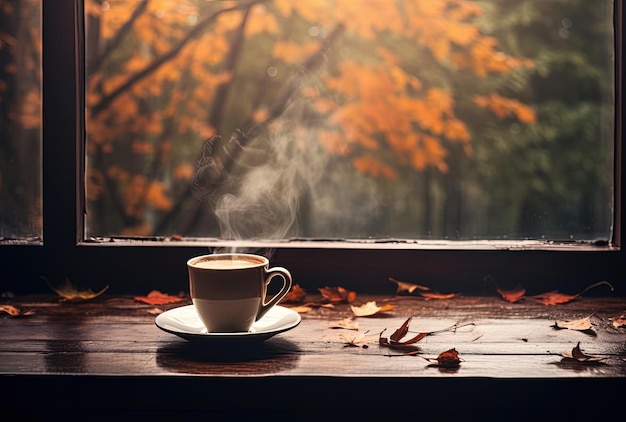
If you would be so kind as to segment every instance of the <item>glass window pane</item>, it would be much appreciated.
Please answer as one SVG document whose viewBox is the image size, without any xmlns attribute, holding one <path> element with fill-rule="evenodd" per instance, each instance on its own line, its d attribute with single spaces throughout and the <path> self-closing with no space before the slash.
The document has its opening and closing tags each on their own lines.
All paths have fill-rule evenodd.
<svg viewBox="0 0 626 422">
<path fill-rule="evenodd" d="M 611 238 L 613 198 L 614 84 L 613 1 L 588 2 L 572 0 L 429 1 L 347 0 L 291 1 L 99 1 L 85 1 L 87 64 L 87 235 L 92 236 L 181 236 L 241 239 L 328 238 L 363 239 L 512 239 L 587 240 Z"/>
<path fill-rule="evenodd" d="M 41 136 L 41 0 L 17 0 L 15 1 L 0 1 L 0 239 L 41 239 L 42 232 Z"/>
</svg>

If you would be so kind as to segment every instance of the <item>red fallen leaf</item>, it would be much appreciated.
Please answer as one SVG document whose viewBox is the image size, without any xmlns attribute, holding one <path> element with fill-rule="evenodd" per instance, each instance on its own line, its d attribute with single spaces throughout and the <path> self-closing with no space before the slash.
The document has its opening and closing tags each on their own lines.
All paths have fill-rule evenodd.
<svg viewBox="0 0 626 422">
<path fill-rule="evenodd" d="M 537 301 L 546 305 L 553 305 L 565 303 L 569 302 L 577 298 L 590 289 L 604 284 L 608 285 L 611 289 L 612 292 L 614 289 L 612 285 L 606 281 L 600 281 L 589 286 L 577 294 L 572 295 L 561 293 L 557 290 L 552 291 L 537 295 L 528 297 L 531 299 Z"/>
<path fill-rule="evenodd" d="M 154 305 L 160 305 L 180 302 L 186 299 L 183 295 L 176 296 L 168 295 L 156 290 L 152 290 L 154 291 L 149 292 L 147 296 L 138 296 L 134 297 L 135 300 L 149 304 Z"/>
<path fill-rule="evenodd" d="M 437 358 L 435 359 L 424 358 L 430 361 L 436 360 L 436 363 L 432 363 L 427 366 L 432 367 L 455 368 L 460 366 L 461 360 L 458 353 L 455 348 L 453 348 L 439 354 Z"/>
<path fill-rule="evenodd" d="M 510 290 L 505 290 L 498 288 L 496 289 L 503 299 L 514 304 L 524 298 L 526 293 L 526 289 L 519 283 L 514 289 Z"/>
<path fill-rule="evenodd" d="M 512 303 L 515 303 L 519 301 L 524 298 L 526 293 L 526 289 L 519 283 L 514 289 L 510 290 L 506 290 L 497 285 L 494 279 L 490 276 L 486 276 L 485 279 L 491 279 L 495 286 L 497 291 L 501 296 L 505 300 Z"/>
<path fill-rule="evenodd" d="M 306 297 L 306 293 L 304 289 L 303 289 L 296 283 L 287 294 L 281 301 L 281 303 L 303 303 Z"/>
<path fill-rule="evenodd" d="M 330 287 L 326 286 L 326 287 L 318 289 L 324 299 L 330 302 L 337 303 L 352 303 L 356 298 L 356 292 L 350 291 L 342 287 Z"/>
</svg>

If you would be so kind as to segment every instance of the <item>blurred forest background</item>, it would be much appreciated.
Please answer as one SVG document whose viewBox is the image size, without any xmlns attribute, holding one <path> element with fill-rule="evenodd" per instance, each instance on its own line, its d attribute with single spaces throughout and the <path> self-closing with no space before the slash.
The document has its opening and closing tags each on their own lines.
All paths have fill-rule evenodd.
<svg viewBox="0 0 626 422">
<path fill-rule="evenodd" d="M 589 240 L 610 238 L 613 199 L 614 79 L 613 1 L 574 0 L 410 0 L 314 0 L 303 2 L 284 0 L 208 1 L 204 0 L 85 0 L 87 163 L 87 236 L 176 236 L 236 239 L 329 238 L 368 239 L 512 239 Z M 39 136 L 37 121 L 40 68 L 24 81 L 24 71 L 42 51 L 27 1 L 0 0 L 0 171 L 0 227 L 37 227 L 37 194 L 37 171 L 32 153 Z"/>
</svg>

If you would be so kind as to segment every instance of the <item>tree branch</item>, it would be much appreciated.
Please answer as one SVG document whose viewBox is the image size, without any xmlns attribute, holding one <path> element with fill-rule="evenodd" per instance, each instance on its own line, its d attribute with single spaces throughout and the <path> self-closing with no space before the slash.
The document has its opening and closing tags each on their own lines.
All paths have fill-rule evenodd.
<svg viewBox="0 0 626 422">
<path fill-rule="evenodd" d="M 251 5 L 264 2 L 267 0 L 251 0 L 250 2 L 219 10 L 202 20 L 180 40 L 180 42 L 166 53 L 156 59 L 144 68 L 131 76 L 116 89 L 109 94 L 104 96 L 99 103 L 92 107 L 91 112 L 93 118 L 108 108 L 111 103 L 120 95 L 138 82 L 149 76 L 157 70 L 164 64 L 178 55 L 184 46 L 197 36 L 204 30 L 216 21 L 219 16 L 225 13 L 249 8 Z"/>
<path fill-rule="evenodd" d="M 138 5 L 129 18 L 120 28 L 115 35 L 107 45 L 102 53 L 90 60 L 87 65 L 91 73 L 92 72 L 99 70 L 105 60 L 116 47 L 120 44 L 124 37 L 132 28 L 135 22 L 146 10 L 150 0 L 144 0 Z"/>
</svg>

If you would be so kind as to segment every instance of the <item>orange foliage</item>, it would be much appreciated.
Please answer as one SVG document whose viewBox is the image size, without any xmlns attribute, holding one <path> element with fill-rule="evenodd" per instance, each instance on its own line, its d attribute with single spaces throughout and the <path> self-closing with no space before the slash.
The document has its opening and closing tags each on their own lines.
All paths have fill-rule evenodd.
<svg viewBox="0 0 626 422">
<path fill-rule="evenodd" d="M 494 93 L 487 96 L 474 96 L 474 103 L 481 107 L 492 111 L 497 118 L 502 119 L 509 117 L 516 117 L 521 123 L 532 123 L 536 122 L 536 115 L 534 110 L 517 100 L 506 98 Z"/>
<path fill-rule="evenodd" d="M 391 167 L 387 165 L 380 160 L 375 157 L 367 155 L 369 156 L 358 156 L 353 158 L 352 161 L 353 165 L 360 171 L 363 173 L 371 175 L 375 177 L 382 176 L 388 179 L 396 178 L 397 174 L 396 171 Z"/>
<path fill-rule="evenodd" d="M 185 163 L 181 163 L 176 167 L 174 171 L 174 175 L 175 179 L 188 180 L 192 178 L 195 173 L 195 169 L 194 168 L 191 164 Z"/>
<path fill-rule="evenodd" d="M 165 187 L 163 183 L 159 182 L 152 182 L 148 188 L 147 199 L 148 204 L 156 209 L 161 210 L 167 210 L 171 209 L 172 205 L 172 200 L 166 195 L 165 191 Z"/>
<path fill-rule="evenodd" d="M 346 158 L 360 172 L 373 177 L 396 178 L 402 168 L 421 171 L 431 166 L 444 174 L 451 144 L 459 144 L 470 155 L 472 135 L 466 123 L 459 118 L 456 95 L 444 75 L 456 71 L 471 72 L 477 80 L 533 64 L 529 60 L 510 56 L 499 51 L 497 39 L 481 33 L 478 19 L 484 12 L 481 3 L 458 0 L 425 0 L 397 3 L 386 0 L 350 1 L 304 0 L 275 0 L 252 5 L 246 15 L 244 2 L 202 2 L 191 0 L 153 0 L 149 2 L 102 2 L 86 0 L 84 9 L 100 25 L 98 44 L 103 47 L 114 41 L 135 11 L 139 12 L 115 52 L 105 57 L 105 65 L 90 70 L 86 93 L 89 154 L 109 154 L 128 146 L 140 161 L 160 153 L 160 161 L 175 182 L 190 180 L 194 170 L 191 164 L 179 161 L 178 143 L 213 136 L 223 123 L 208 120 L 217 93 L 234 81 L 228 102 L 235 104 L 235 88 L 242 88 L 245 100 L 236 105 L 233 121 L 225 125 L 271 120 L 274 97 L 260 98 L 266 87 L 266 67 L 275 65 L 280 71 L 277 77 L 286 79 L 284 69 L 297 77 L 301 65 L 322 50 L 327 35 L 339 28 L 349 50 L 357 54 L 335 55 L 314 70 L 311 78 L 299 82 L 297 95 L 309 102 L 324 122 L 314 134 L 328 153 Z M 168 185 L 134 174 L 137 169 L 100 168 L 88 178 L 88 199 L 96 200 L 110 181 L 116 182 L 126 216 L 142 219 L 147 208 L 165 211 L 173 207 Z M 494 92 L 476 92 L 473 105 L 489 110 L 498 119 L 512 117 L 527 125 L 535 122 L 537 118 L 532 108 L 515 99 L 505 98 Z M 235 68 L 228 65 L 237 32 L 245 22 L 243 48 L 266 48 L 235 58 Z M 24 107 L 24 116 L 35 116 L 36 107 Z M 434 61 L 443 71 L 421 67 Z M 148 233 L 150 229 L 140 225 L 128 230 Z M 249 79 L 233 79 L 245 73 Z M 260 66 L 247 72 L 246 66 Z"/>
</svg>

